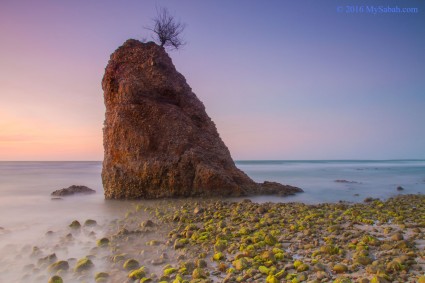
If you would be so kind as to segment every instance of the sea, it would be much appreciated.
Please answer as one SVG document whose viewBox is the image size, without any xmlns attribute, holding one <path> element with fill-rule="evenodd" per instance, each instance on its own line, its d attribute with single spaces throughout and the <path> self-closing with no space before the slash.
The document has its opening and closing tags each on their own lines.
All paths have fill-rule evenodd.
<svg viewBox="0 0 425 283">
<path fill-rule="evenodd" d="M 4 280 L 12 280 L 14 274 L 22 269 L 18 253 L 26 246 L 31 247 L 46 244 L 46 231 L 58 231 L 65 229 L 74 219 L 82 222 L 87 219 L 94 219 L 100 223 L 123 216 L 134 201 L 113 201 L 104 199 L 101 178 L 102 162 L 0 162 L 0 282 Z M 268 196 L 258 196 L 249 198 L 255 202 L 301 202 L 311 204 L 330 202 L 360 202 L 369 197 L 385 199 L 401 194 L 425 194 L 425 160 L 343 160 L 257 161 L 235 161 L 237 166 L 257 182 L 274 181 L 299 187 L 305 192 L 290 197 Z M 72 185 L 84 185 L 97 191 L 97 194 L 62 198 L 62 200 L 51 200 L 51 192 Z M 84 256 L 86 251 L 75 248 L 69 256 L 77 258 Z M 403 190 L 396 190 L 399 186 Z"/>
</svg>

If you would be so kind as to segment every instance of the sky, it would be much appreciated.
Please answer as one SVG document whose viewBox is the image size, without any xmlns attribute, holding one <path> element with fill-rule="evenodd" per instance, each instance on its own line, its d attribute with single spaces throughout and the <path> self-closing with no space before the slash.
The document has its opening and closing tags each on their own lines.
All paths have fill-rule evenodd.
<svg viewBox="0 0 425 283">
<path fill-rule="evenodd" d="M 269 1 L 235 0 L 207 0 L 153 1 L 143 0 L 41 1 L 1 0 L 0 5 L 0 160 L 103 160 L 102 130 L 105 110 L 101 82 L 110 54 L 128 39 L 151 40 L 151 33 L 144 27 L 151 26 L 157 7 L 166 7 L 179 20 L 187 24 L 183 35 L 187 43 L 182 49 L 168 52 L 178 71 L 182 73 L 198 98 L 202 101 L 235 160 L 261 159 L 303 160 L 322 159 L 425 159 L 425 2 L 421 0 L 320 0 L 273 0 Z M 417 13 L 370 13 L 371 8 L 417 8 Z"/>
</svg>

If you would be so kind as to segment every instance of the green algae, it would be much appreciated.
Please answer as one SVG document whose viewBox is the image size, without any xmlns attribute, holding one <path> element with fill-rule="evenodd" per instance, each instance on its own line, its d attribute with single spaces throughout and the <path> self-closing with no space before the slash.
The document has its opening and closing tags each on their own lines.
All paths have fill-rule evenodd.
<svg viewBox="0 0 425 283">
<path fill-rule="evenodd" d="M 94 267 L 94 265 L 92 261 L 88 258 L 87 257 L 79 260 L 78 261 L 75 266 L 74 271 L 78 273 L 78 272 L 82 272 L 90 269 Z"/>
</svg>

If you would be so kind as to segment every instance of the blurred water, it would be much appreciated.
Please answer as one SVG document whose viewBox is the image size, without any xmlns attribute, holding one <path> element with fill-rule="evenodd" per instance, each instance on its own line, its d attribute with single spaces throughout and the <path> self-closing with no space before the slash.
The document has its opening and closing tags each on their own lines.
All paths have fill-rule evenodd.
<svg viewBox="0 0 425 283">
<path fill-rule="evenodd" d="M 259 202 L 269 201 L 276 202 L 286 202 L 291 201 L 310 203 L 335 202 L 341 201 L 360 202 L 369 197 L 385 199 L 398 194 L 416 194 L 425 192 L 425 160 L 399 160 L 377 161 L 359 160 L 327 161 L 314 160 L 316 161 L 236 161 L 237 166 L 258 182 L 269 180 L 300 187 L 306 192 L 287 198 L 279 198 L 271 196 L 252 198 Z M 400 185 L 406 190 L 400 191 L 395 189 Z M 351 183 L 334 182 L 337 180 L 344 180 Z"/>
<path fill-rule="evenodd" d="M 54 231 L 58 240 L 69 232 L 68 224 L 75 220 L 82 222 L 88 219 L 94 219 L 99 223 L 107 226 L 108 222 L 124 215 L 133 202 L 125 201 L 104 201 L 101 179 L 101 162 L 0 162 L 0 282 L 20 282 L 22 266 L 31 262 L 21 255 L 26 245 L 42 247 L 45 253 L 54 252 L 62 258 L 80 258 L 88 253 L 87 239 L 81 234 L 77 240 L 81 243 L 71 249 L 63 250 L 51 247 L 51 239 L 45 236 L 47 231 Z M 259 202 L 301 202 L 312 203 L 345 201 L 360 202 L 367 197 L 377 197 L 384 199 L 400 193 L 423 193 L 425 189 L 425 160 L 396 160 L 394 161 L 237 161 L 236 165 L 259 183 L 268 180 L 301 187 L 306 192 L 292 197 L 258 196 L 250 199 Z M 55 190 L 71 186 L 69 185 L 85 185 L 97 191 L 94 195 L 67 197 L 62 200 L 51 200 L 50 193 Z M 44 277 L 33 277 L 30 281 L 27 277 L 24 282 L 47 282 Z M 400 192 L 395 189 L 401 185 L 405 190 Z M 353 183 L 341 183 L 334 180 L 345 180 Z M 102 230 L 99 230 L 97 236 L 101 237 Z M 101 262 L 96 265 L 102 267 Z"/>
</svg>

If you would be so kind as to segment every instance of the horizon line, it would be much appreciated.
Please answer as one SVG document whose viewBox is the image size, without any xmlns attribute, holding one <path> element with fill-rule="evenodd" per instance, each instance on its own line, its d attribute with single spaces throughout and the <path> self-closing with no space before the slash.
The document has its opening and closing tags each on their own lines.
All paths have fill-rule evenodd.
<svg viewBox="0 0 425 283">
<path fill-rule="evenodd" d="M 425 161 L 425 158 L 396 158 L 394 159 L 234 159 L 233 162 L 251 162 L 255 161 L 268 162 L 272 161 L 273 162 L 279 162 L 286 161 L 284 162 L 298 161 L 296 162 L 302 161 L 306 162 L 307 161 L 363 161 Z M 0 160 L 0 162 L 103 162 L 103 160 Z"/>
</svg>

